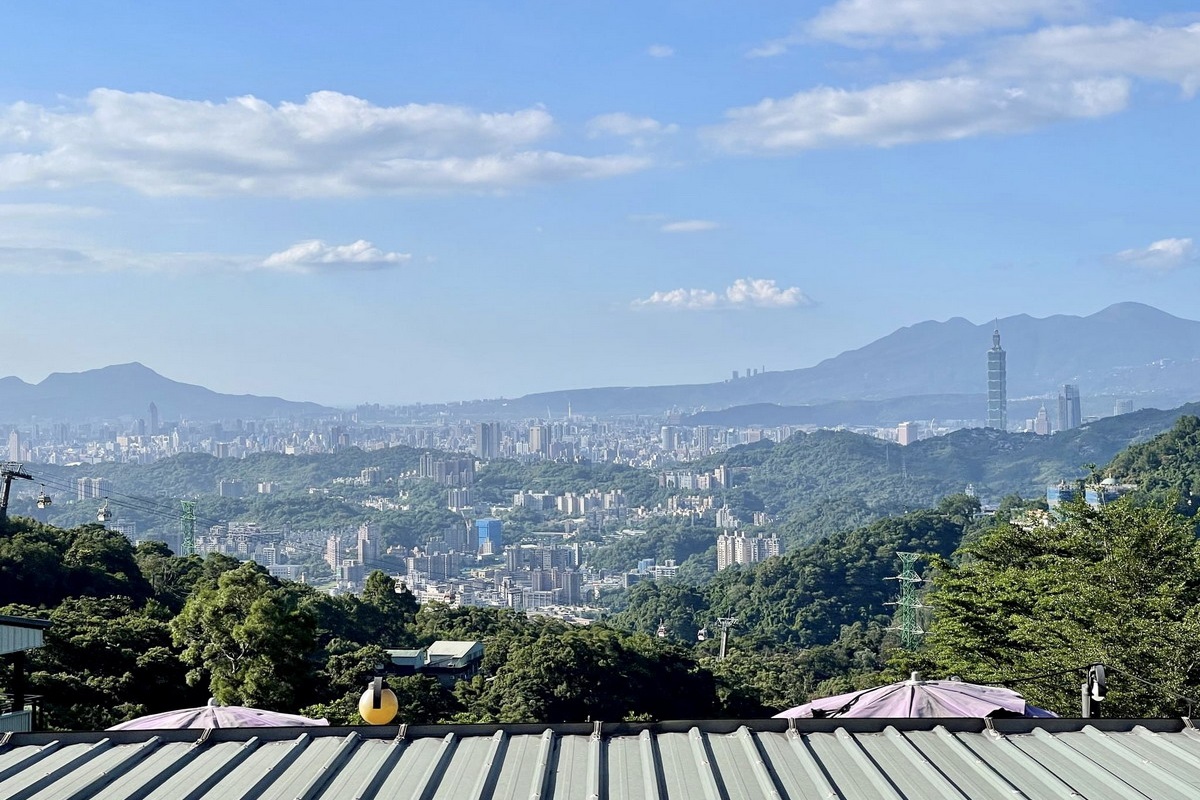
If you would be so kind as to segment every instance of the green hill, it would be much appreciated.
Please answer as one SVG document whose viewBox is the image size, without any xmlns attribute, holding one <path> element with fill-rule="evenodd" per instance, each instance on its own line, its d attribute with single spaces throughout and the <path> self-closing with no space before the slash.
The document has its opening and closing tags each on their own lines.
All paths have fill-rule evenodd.
<svg viewBox="0 0 1200 800">
<path fill-rule="evenodd" d="M 711 468 L 723 462 L 738 471 L 737 485 L 753 495 L 745 504 L 759 504 L 780 523 L 780 533 L 791 545 L 811 541 L 829 533 L 906 510 L 934 506 L 941 497 L 964 491 L 970 484 L 985 504 L 1015 494 L 1028 498 L 1040 497 L 1049 483 L 1086 477 L 1095 464 L 1106 464 L 1121 451 L 1170 429 L 1177 419 L 1200 412 L 1200 404 L 1192 404 L 1166 411 L 1153 409 L 1107 418 L 1048 436 L 1006 433 L 987 429 L 965 429 L 902 447 L 873 437 L 845 431 L 822 430 L 810 434 L 798 433 L 781 443 L 761 442 L 734 449 L 699 462 L 698 467 Z"/>
</svg>

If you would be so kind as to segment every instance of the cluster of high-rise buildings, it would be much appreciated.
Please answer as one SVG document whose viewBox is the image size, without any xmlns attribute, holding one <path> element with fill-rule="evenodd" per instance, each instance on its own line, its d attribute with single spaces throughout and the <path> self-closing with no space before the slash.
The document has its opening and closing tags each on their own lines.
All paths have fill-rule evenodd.
<svg viewBox="0 0 1200 800">
<path fill-rule="evenodd" d="M 993 346 L 987 353 L 987 427 L 1009 431 L 1008 412 L 1006 351 L 1001 347 L 999 329 L 993 331 Z M 1055 431 L 1064 431 L 1078 427 L 1084 422 L 1079 386 L 1075 384 L 1062 384 L 1057 397 L 1057 413 L 1053 421 L 1043 402 L 1034 418 L 1025 421 L 1024 430 L 1041 435 L 1047 435 Z M 1118 399 L 1114 405 L 1113 415 L 1119 415 L 1133 412 L 1133 404 L 1131 400 Z"/>
<path fill-rule="evenodd" d="M 734 531 L 719 534 L 717 538 L 717 569 L 722 570 L 735 565 L 746 565 L 758 563 L 768 558 L 780 555 L 782 551 L 781 541 L 773 534 L 764 536 L 761 532 L 751 535 L 744 531 Z"/>
</svg>

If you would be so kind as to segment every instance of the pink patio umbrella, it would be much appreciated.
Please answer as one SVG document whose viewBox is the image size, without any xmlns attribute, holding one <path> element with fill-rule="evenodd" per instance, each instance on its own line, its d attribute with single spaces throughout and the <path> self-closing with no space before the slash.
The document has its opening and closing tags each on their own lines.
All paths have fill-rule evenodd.
<svg viewBox="0 0 1200 800">
<path fill-rule="evenodd" d="M 106 730 L 150 730 L 198 728 L 328 726 L 328 721 L 324 719 L 314 719 L 302 716 L 240 706 L 220 706 L 215 699 L 210 699 L 208 706 L 163 712 L 133 719 L 111 727 Z"/>
<path fill-rule="evenodd" d="M 815 700 L 777 714 L 777 718 L 914 718 L 1056 717 L 1055 713 L 1027 704 L 1021 694 L 1006 688 L 966 683 L 958 680 L 922 681 L 916 672 L 910 680 L 874 688 Z"/>
</svg>

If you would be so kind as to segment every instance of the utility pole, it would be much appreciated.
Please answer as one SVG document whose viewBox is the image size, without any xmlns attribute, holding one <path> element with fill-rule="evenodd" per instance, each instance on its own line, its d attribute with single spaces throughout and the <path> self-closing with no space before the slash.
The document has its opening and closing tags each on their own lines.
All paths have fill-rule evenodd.
<svg viewBox="0 0 1200 800">
<path fill-rule="evenodd" d="M 0 494 L 0 523 L 6 522 L 11 483 L 14 478 L 33 480 L 32 476 L 25 472 L 22 463 L 7 461 L 0 465 L 0 477 L 3 481 L 2 494 Z"/>
<path fill-rule="evenodd" d="M 723 617 L 716 620 L 721 629 L 721 641 L 719 655 L 719 660 L 723 660 L 726 656 L 728 629 L 738 622 L 738 618 L 734 617 Z"/>
<path fill-rule="evenodd" d="M 919 586 L 924 581 L 915 570 L 915 563 L 922 554 L 907 552 L 897 552 L 897 557 L 901 560 L 902 570 L 900 575 L 887 578 L 887 580 L 896 580 L 900 582 L 900 597 L 898 601 L 887 603 L 898 607 L 897 614 L 899 624 L 887 629 L 899 631 L 902 646 L 908 650 L 915 650 L 924 632 L 920 624 L 920 610 L 924 608 L 921 602 Z"/>
</svg>

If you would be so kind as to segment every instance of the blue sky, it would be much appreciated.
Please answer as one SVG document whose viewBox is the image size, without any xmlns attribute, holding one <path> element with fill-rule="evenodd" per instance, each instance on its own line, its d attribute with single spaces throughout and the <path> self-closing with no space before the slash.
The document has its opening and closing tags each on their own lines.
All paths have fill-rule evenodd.
<svg viewBox="0 0 1200 800">
<path fill-rule="evenodd" d="M 137 360 L 171 377 L 218 389 L 346 404 L 498 397 L 556 388 L 719 381 L 735 369 L 804 367 L 923 319 L 1093 313 L 1114 302 L 1135 299 L 1191 319 L 1200 284 L 1199 171 L 1200 10 L 1194 4 L 1073 0 L 838 0 L 822 3 L 633 2 L 391 3 L 21 4 L 7 10 L 0 64 L 0 263 L 9 332 L 0 372 L 37 382 L 47 374 Z"/>
</svg>

